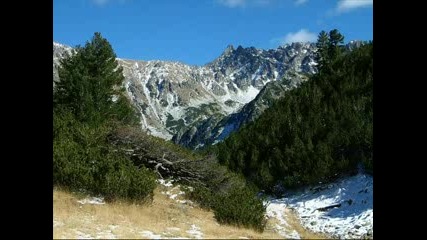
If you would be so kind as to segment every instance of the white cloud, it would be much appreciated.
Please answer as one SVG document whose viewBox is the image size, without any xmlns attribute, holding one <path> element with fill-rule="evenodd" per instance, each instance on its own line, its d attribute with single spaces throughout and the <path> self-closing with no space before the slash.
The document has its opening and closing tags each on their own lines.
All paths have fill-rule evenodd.
<svg viewBox="0 0 427 240">
<path fill-rule="evenodd" d="M 218 0 L 219 3 L 231 8 L 239 7 L 243 7 L 247 4 L 247 0 Z"/>
<path fill-rule="evenodd" d="M 373 5 L 373 0 L 342 0 L 338 2 L 336 9 L 337 12 L 340 13 L 347 12 L 357 8 L 369 7 Z"/>
<path fill-rule="evenodd" d="M 310 32 L 309 31 L 305 29 L 301 29 L 301 30 L 292 33 L 292 32 L 289 33 L 285 36 L 279 39 L 281 44 L 296 42 L 315 42 L 317 39 L 317 34 Z"/>
<path fill-rule="evenodd" d="M 296 0 L 295 3 L 297 5 L 301 5 L 309 1 L 307 0 Z"/>
</svg>

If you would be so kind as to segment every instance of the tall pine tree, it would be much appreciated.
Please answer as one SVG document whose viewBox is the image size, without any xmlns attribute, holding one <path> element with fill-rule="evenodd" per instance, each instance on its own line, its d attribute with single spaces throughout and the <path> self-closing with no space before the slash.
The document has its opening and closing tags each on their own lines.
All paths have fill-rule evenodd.
<svg viewBox="0 0 427 240">
<path fill-rule="evenodd" d="M 317 50 L 316 57 L 316 61 L 318 64 L 318 68 L 320 72 L 324 67 L 324 66 L 328 64 L 328 60 L 327 55 L 328 57 L 327 51 L 329 44 L 329 39 L 328 35 L 325 31 L 321 31 L 318 36 L 318 39 L 316 44 Z"/>
<path fill-rule="evenodd" d="M 344 42 L 344 36 L 336 29 L 334 29 L 329 32 L 329 39 L 328 54 L 330 59 L 335 60 L 341 53 L 342 45 Z"/>
<path fill-rule="evenodd" d="M 333 29 L 328 33 L 321 31 L 318 36 L 318 39 L 316 43 L 317 50 L 315 58 L 318 64 L 318 70 L 321 74 L 324 73 L 331 73 L 331 68 L 333 63 L 338 57 L 341 53 L 344 41 L 344 37 L 337 29 Z"/>
<path fill-rule="evenodd" d="M 54 96 L 54 108 L 65 108 L 73 113 L 77 120 L 93 124 L 98 124 L 110 119 L 114 119 L 127 122 L 134 122 L 137 120 L 135 112 L 123 94 L 125 89 L 122 86 L 124 79 L 122 67 L 118 65 L 115 54 L 110 43 L 97 31 L 91 40 L 87 42 L 84 47 L 77 46 L 74 54 L 61 60 L 61 64 L 58 70 L 59 78 Z"/>
</svg>

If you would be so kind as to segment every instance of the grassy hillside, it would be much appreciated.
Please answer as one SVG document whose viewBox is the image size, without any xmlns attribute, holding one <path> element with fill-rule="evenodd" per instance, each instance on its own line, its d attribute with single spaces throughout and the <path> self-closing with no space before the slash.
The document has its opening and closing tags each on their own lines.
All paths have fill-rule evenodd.
<svg viewBox="0 0 427 240">
<path fill-rule="evenodd" d="M 249 229 L 234 226 L 218 224 L 212 211 L 200 208 L 198 204 L 188 201 L 186 194 L 171 198 L 175 194 L 180 193 L 183 189 L 176 186 L 167 187 L 159 184 L 154 191 L 153 200 L 150 204 L 136 204 L 120 201 L 98 204 L 86 204 L 87 195 L 72 193 L 59 189 L 54 189 L 53 196 L 53 239 L 94 238 L 111 239 L 115 238 L 119 239 L 178 238 L 192 238 L 199 237 L 210 239 L 237 239 L 241 238 L 258 239 L 283 239 L 283 236 L 279 235 L 276 229 L 278 223 L 276 218 L 271 218 L 267 221 L 266 228 L 263 233 Z M 324 239 L 328 237 L 313 233 L 302 228 L 299 222 L 289 211 L 286 215 L 288 225 L 282 231 L 291 231 L 296 230 L 302 239 Z"/>
</svg>

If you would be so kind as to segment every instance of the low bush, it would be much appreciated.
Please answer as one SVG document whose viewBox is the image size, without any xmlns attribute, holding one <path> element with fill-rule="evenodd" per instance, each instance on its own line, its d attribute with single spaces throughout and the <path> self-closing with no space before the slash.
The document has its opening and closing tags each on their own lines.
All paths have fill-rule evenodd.
<svg viewBox="0 0 427 240">
<path fill-rule="evenodd" d="M 73 191 L 86 191 L 93 194 L 99 194 L 105 197 L 106 200 L 113 200 L 119 198 L 126 200 L 143 200 L 148 199 L 153 196 L 153 191 L 156 185 L 154 174 L 144 167 L 137 167 L 124 155 L 114 150 L 106 141 L 106 137 L 111 128 L 107 125 L 95 127 L 90 127 L 83 123 L 76 121 L 71 114 L 64 112 L 54 114 L 54 132 L 53 155 L 53 179 L 54 185 L 65 187 Z"/>
</svg>

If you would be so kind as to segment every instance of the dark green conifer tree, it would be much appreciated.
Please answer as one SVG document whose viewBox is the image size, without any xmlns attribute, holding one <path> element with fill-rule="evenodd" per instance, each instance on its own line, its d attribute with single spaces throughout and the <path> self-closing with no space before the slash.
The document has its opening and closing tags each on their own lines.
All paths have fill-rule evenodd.
<svg viewBox="0 0 427 240">
<path fill-rule="evenodd" d="M 136 116 L 135 112 L 124 95 L 124 89 L 122 86 L 124 79 L 122 67 L 118 65 L 115 54 L 110 43 L 96 31 L 91 41 L 86 42 L 85 47 L 77 46 L 75 49 L 75 53 L 61 60 L 61 64 L 58 70 L 59 78 L 54 94 L 54 108 L 65 108 L 73 113 L 77 120 L 93 124 L 98 124 L 111 119 L 127 122 L 136 122 Z"/>
<path fill-rule="evenodd" d="M 315 59 L 318 64 L 317 66 L 319 71 L 321 71 L 324 67 L 324 66 L 328 64 L 328 57 L 327 59 L 328 53 L 329 39 L 328 35 L 325 31 L 321 31 L 318 36 L 318 39 L 316 43 L 317 50 Z"/>
</svg>

